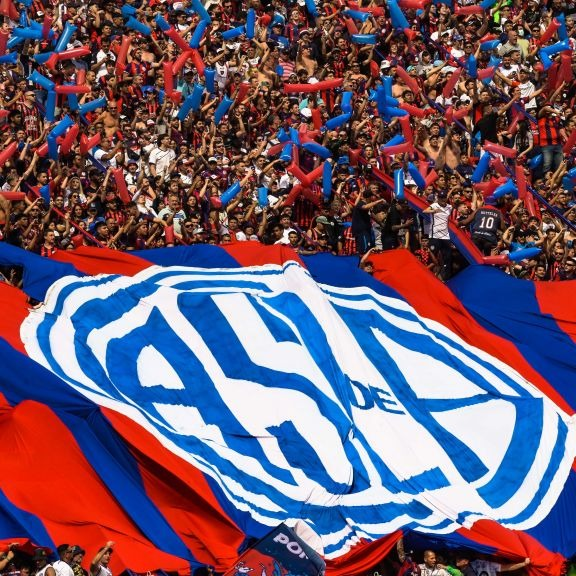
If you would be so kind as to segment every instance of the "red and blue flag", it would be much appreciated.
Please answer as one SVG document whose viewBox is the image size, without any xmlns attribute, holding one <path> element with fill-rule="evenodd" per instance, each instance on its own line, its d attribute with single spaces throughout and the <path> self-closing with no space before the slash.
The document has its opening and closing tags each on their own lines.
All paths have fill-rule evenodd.
<svg viewBox="0 0 576 576">
<path fill-rule="evenodd" d="M 63 541 L 81 542 L 89 554 L 110 539 L 117 543 L 113 567 L 143 572 L 155 568 L 185 572 L 203 563 L 224 571 L 233 566 L 246 538 L 261 538 L 282 523 L 302 520 L 317 534 L 330 575 L 360 574 L 375 564 L 402 534 L 515 559 L 531 558 L 533 573 L 560 574 L 563 558 L 576 552 L 575 494 L 576 316 L 572 283 L 534 283 L 519 281 L 486 267 L 470 267 L 445 287 L 404 251 L 374 256 L 374 278 L 358 269 L 356 259 L 320 255 L 300 259 L 287 247 L 264 247 L 248 243 L 224 248 L 209 246 L 155 250 L 128 254 L 85 248 L 47 259 L 4 245 L 0 246 L 0 265 L 23 267 L 23 290 L 0 284 L 2 376 L 0 380 L 0 449 L 5 468 L 0 485 L 0 539 L 24 538 L 51 548 Z M 31 307 L 28 296 L 41 303 Z"/>
</svg>

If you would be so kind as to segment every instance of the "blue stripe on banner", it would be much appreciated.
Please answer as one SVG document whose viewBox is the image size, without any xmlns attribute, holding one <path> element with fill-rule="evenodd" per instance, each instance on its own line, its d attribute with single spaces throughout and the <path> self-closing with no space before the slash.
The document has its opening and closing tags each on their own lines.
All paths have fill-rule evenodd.
<svg viewBox="0 0 576 576">
<path fill-rule="evenodd" d="M 154 264 L 165 266 L 186 266 L 204 268 L 241 268 L 241 265 L 221 247 L 209 245 L 196 246 L 192 249 L 189 247 L 176 247 L 168 249 L 155 249 L 130 252 L 135 256 L 142 258 Z"/>
<path fill-rule="evenodd" d="M 44 300 L 47 291 L 55 281 L 64 276 L 84 276 L 73 265 L 65 263 L 61 263 L 49 258 L 42 257 L 39 255 L 8 244 L 5 242 L 0 242 L 0 265 L 11 266 L 22 266 L 24 271 L 23 276 L 23 289 L 28 296 L 40 301 Z"/>
<path fill-rule="evenodd" d="M 41 521 L 35 516 L 14 506 L 8 499 L 2 490 L 0 490 L 0 540 L 6 540 L 11 541 L 18 538 L 28 538 L 38 545 L 48 547 L 55 550 L 56 546 L 50 537 Z M 9 463 L 4 463 L 4 473 L 9 474 Z M 0 340 L 0 348 L 3 347 L 4 341 Z"/>
<path fill-rule="evenodd" d="M 514 343 L 532 367 L 542 375 L 558 392 L 571 407 L 576 411 L 576 388 L 573 384 L 574 380 L 574 364 L 565 360 L 576 357 L 576 345 L 569 336 L 561 330 L 553 317 L 541 315 L 533 283 L 512 278 L 498 270 L 486 267 L 470 266 L 449 282 L 449 287 L 475 319 L 484 329 Z M 511 312 L 510 302 L 515 303 Z"/>
<path fill-rule="evenodd" d="M 576 515 L 574 512 L 574 496 L 576 493 L 576 472 L 572 470 L 561 494 L 558 500 L 549 515 L 535 527 L 525 531 L 538 541 L 546 545 L 550 550 L 562 553 L 567 557 L 573 555 L 576 551 Z"/>
</svg>

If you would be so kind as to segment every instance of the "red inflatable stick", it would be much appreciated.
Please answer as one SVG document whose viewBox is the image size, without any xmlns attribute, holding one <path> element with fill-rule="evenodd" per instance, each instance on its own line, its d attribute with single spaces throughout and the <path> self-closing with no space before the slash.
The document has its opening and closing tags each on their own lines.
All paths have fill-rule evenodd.
<svg viewBox="0 0 576 576">
<path fill-rule="evenodd" d="M 86 94 L 91 92 L 91 87 L 85 85 L 81 86 L 75 85 L 58 85 L 54 87 L 57 94 L 62 94 L 66 95 L 73 94 Z"/>
<path fill-rule="evenodd" d="M 5 148 L 0 152 L 0 167 L 4 165 L 15 153 L 18 147 L 18 142 L 12 142 Z"/>
<path fill-rule="evenodd" d="M 494 157 L 491 161 L 491 166 L 493 167 L 496 172 L 502 176 L 506 176 L 508 173 L 505 166 L 504 165 L 499 157 Z"/>
<path fill-rule="evenodd" d="M 0 32 L 0 56 L 5 54 L 6 53 L 7 45 L 8 40 L 10 36 L 8 33 Z"/>
<path fill-rule="evenodd" d="M 331 80 L 318 82 L 313 84 L 284 84 L 284 93 L 288 94 L 291 93 L 305 92 L 306 93 L 315 92 L 337 88 L 343 84 L 343 78 L 338 78 Z"/>
<path fill-rule="evenodd" d="M 572 55 L 571 51 L 565 51 L 561 53 L 561 58 L 558 76 L 558 81 L 560 82 L 564 81 L 566 84 L 570 84 L 573 80 L 574 76 L 572 68 Z"/>
<path fill-rule="evenodd" d="M 454 116 L 454 111 L 453 106 L 450 105 L 445 111 L 445 117 L 446 123 L 449 127 L 453 122 Z"/>
<path fill-rule="evenodd" d="M 403 116 L 399 118 L 399 122 L 401 126 L 402 133 L 407 143 L 413 144 L 413 134 L 409 116 Z"/>
<path fill-rule="evenodd" d="M 377 17 L 385 15 L 384 8 L 379 6 L 367 7 L 360 7 L 357 2 L 348 2 L 348 7 L 351 9 L 363 12 L 367 12 L 372 14 Z"/>
<path fill-rule="evenodd" d="M 396 71 L 401 80 L 405 83 L 408 88 L 416 95 L 421 92 L 421 88 L 415 78 L 411 77 L 407 71 L 401 66 L 397 66 Z"/>
<path fill-rule="evenodd" d="M 426 109 L 420 108 L 416 106 L 402 102 L 399 107 L 404 110 L 405 110 L 412 116 L 424 118 L 435 111 L 432 109 Z"/>
<path fill-rule="evenodd" d="M 204 76 L 205 66 L 205 65 L 200 54 L 198 50 L 194 49 L 191 52 L 191 59 L 197 71 L 200 76 Z"/>
<path fill-rule="evenodd" d="M 517 154 L 517 150 L 513 148 L 510 148 L 490 142 L 491 141 L 486 141 L 483 147 L 485 151 L 490 152 L 494 154 L 499 154 L 508 158 L 515 158 Z"/>
<path fill-rule="evenodd" d="M 323 176 L 324 163 L 322 163 L 306 175 L 307 181 L 308 181 L 307 185 L 310 186 L 314 181 Z"/>
<path fill-rule="evenodd" d="M 526 193 L 524 200 L 524 205 L 527 211 L 531 217 L 537 217 L 539 220 L 541 216 L 537 208 L 534 199 L 531 193 Z"/>
<path fill-rule="evenodd" d="M 460 108 L 453 113 L 453 119 L 455 120 L 459 120 L 469 115 L 469 114 L 472 109 L 471 105 L 466 107 Z"/>
<path fill-rule="evenodd" d="M 357 34 L 358 34 L 358 29 L 353 19 L 351 18 L 345 18 L 344 21 L 345 21 L 345 25 L 347 30 L 350 35 Z"/>
<path fill-rule="evenodd" d="M 312 119 L 314 127 L 316 130 L 320 130 L 323 124 L 322 121 L 321 112 L 319 108 L 316 108 L 312 109 Z"/>
<path fill-rule="evenodd" d="M 289 142 L 281 142 L 281 143 L 271 146 L 265 153 L 269 156 L 273 156 L 280 153 L 288 143 Z"/>
<path fill-rule="evenodd" d="M 430 186 L 436 181 L 438 177 L 438 173 L 433 169 L 428 174 L 425 179 L 425 182 L 426 188 Z"/>
<path fill-rule="evenodd" d="M 517 132 L 518 128 L 518 124 L 519 122 L 523 117 L 523 113 L 519 113 L 514 116 L 507 129 L 508 132 L 513 135 Z"/>
<path fill-rule="evenodd" d="M 89 151 L 100 143 L 101 138 L 101 134 L 98 133 L 90 137 L 88 137 L 84 134 L 81 135 L 80 140 L 80 154 L 84 155 L 89 152 Z"/>
<path fill-rule="evenodd" d="M 398 6 L 403 9 L 419 10 L 423 10 L 425 7 L 427 2 L 423 0 L 398 0 Z"/>
<path fill-rule="evenodd" d="M 60 145 L 60 154 L 68 154 L 70 151 L 78 135 L 79 131 L 79 125 L 73 125 L 62 139 Z"/>
<path fill-rule="evenodd" d="M 172 226 L 166 226 L 164 229 L 165 241 L 166 245 L 173 245 L 175 241 L 174 227 Z"/>
<path fill-rule="evenodd" d="M 527 193 L 526 178 L 524 170 L 524 166 L 520 164 L 516 164 L 515 169 L 516 183 L 518 191 L 518 198 L 522 200 L 526 199 Z"/>
<path fill-rule="evenodd" d="M 284 203 L 284 205 L 292 205 L 295 201 L 300 195 L 302 193 L 303 187 L 301 184 L 296 184 L 298 185 L 294 186 L 288 195 Z"/>
<path fill-rule="evenodd" d="M 499 36 L 496 35 L 491 33 L 488 33 L 484 35 L 479 41 L 480 44 L 484 42 L 486 42 L 494 40 L 499 39 Z"/>
<path fill-rule="evenodd" d="M 86 69 L 84 68 L 77 68 L 75 74 L 75 78 L 77 86 L 78 85 L 84 85 L 86 81 Z"/>
<path fill-rule="evenodd" d="M 174 92 L 174 84 L 173 67 L 173 63 L 170 61 L 164 61 L 162 64 L 163 69 L 164 85 L 166 94 L 169 96 Z"/>
<path fill-rule="evenodd" d="M 287 171 L 300 181 L 299 182 L 305 186 L 309 186 L 310 182 L 308 177 L 301 169 L 297 164 L 293 162 L 287 167 Z"/>
<path fill-rule="evenodd" d="M 482 259 L 483 264 L 486 265 L 504 266 L 510 263 L 507 253 L 502 255 L 490 256 L 484 256 Z"/>
<path fill-rule="evenodd" d="M 356 150 L 351 150 L 349 151 L 349 155 L 350 165 L 353 166 L 357 166 L 359 161 L 360 156 L 363 150 L 359 149 L 354 149 Z"/>
<path fill-rule="evenodd" d="M 128 53 L 131 43 L 132 39 L 130 36 L 124 35 L 122 38 L 121 44 L 116 60 L 115 69 L 117 74 L 122 75 L 126 68 L 126 61 Z"/>
<path fill-rule="evenodd" d="M 190 50 L 190 46 L 175 29 L 174 27 L 170 27 L 168 30 L 164 31 L 165 35 L 169 37 L 182 51 L 186 51 Z"/>
<path fill-rule="evenodd" d="M 561 25 L 559 21 L 555 17 L 545 31 L 541 34 L 540 38 L 537 42 L 541 45 L 545 44 L 554 36 Z"/>
<path fill-rule="evenodd" d="M 19 13 L 14 4 L 11 0 L 0 0 L 0 14 L 1 14 L 18 23 L 19 17 Z"/>
<path fill-rule="evenodd" d="M 464 69 L 460 68 L 453 72 L 448 80 L 445 85 L 442 93 L 444 98 L 449 98 L 453 91 Z"/>
<path fill-rule="evenodd" d="M 458 16 L 470 15 L 475 14 L 479 14 L 484 12 L 484 9 L 479 5 L 470 5 L 468 6 L 456 6 L 454 10 L 455 15 Z"/>
<path fill-rule="evenodd" d="M 314 193 L 310 188 L 306 187 L 305 186 L 302 190 L 302 195 L 308 200 L 314 204 L 318 206 L 319 206 L 321 202 L 319 196 L 315 194 Z"/>
<path fill-rule="evenodd" d="M 496 68 L 493 66 L 491 66 L 484 69 L 482 69 L 478 70 L 477 75 L 478 73 L 478 79 L 483 80 L 489 78 L 493 76 Z"/>
<path fill-rule="evenodd" d="M 68 60 L 70 59 L 81 58 L 91 53 L 91 49 L 87 46 L 75 48 L 56 54 L 58 61 Z"/>
<path fill-rule="evenodd" d="M 178 74 L 192 56 L 192 50 L 182 51 L 181 53 L 176 59 L 172 67 L 172 74 L 174 75 Z"/>
<path fill-rule="evenodd" d="M 26 196 L 26 194 L 22 192 L 8 191 L 0 191 L 0 196 L 2 196 L 5 200 L 12 201 L 19 201 L 23 200 Z"/>
<path fill-rule="evenodd" d="M 49 39 L 49 35 L 53 22 L 53 18 L 47 14 L 45 14 L 42 27 L 42 36 L 44 40 L 48 40 Z"/>
<path fill-rule="evenodd" d="M 117 191 L 123 203 L 127 204 L 131 202 L 131 197 L 127 189 L 126 181 L 123 172 L 123 168 L 122 167 L 112 169 L 112 174 L 117 187 Z"/>
<path fill-rule="evenodd" d="M 236 95 L 235 100 L 238 103 L 242 103 L 245 99 L 249 91 L 251 86 L 248 82 L 242 82 L 239 87 Z"/>
</svg>

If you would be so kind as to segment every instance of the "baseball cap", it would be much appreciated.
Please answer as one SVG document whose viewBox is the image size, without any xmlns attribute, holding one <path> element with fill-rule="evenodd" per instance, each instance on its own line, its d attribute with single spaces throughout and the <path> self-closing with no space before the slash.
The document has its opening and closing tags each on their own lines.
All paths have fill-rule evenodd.
<svg viewBox="0 0 576 576">
<path fill-rule="evenodd" d="M 46 558 L 48 557 L 46 550 L 42 548 L 36 548 L 34 552 L 33 559 L 35 561 Z"/>
<path fill-rule="evenodd" d="M 319 216 L 316 218 L 316 222 L 327 225 L 330 224 L 329 220 L 324 216 Z"/>
<path fill-rule="evenodd" d="M 211 162 L 217 162 L 217 158 L 213 156 L 211 157 L 209 157 L 208 160 L 209 164 Z"/>
</svg>

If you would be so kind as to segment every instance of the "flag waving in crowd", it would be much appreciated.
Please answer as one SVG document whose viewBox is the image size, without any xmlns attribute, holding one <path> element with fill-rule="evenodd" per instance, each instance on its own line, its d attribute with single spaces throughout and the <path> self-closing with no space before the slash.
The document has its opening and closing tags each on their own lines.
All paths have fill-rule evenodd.
<svg viewBox="0 0 576 576">
<path fill-rule="evenodd" d="M 573 308 L 562 306 L 569 284 L 547 284 L 543 290 L 480 266 L 463 273 L 451 289 L 442 284 L 405 251 L 374 256 L 374 277 L 357 268 L 354 260 L 314 256 L 301 261 L 292 249 L 245 245 L 228 248 L 206 247 L 149 251 L 129 255 L 89 248 L 47 259 L 4 245 L 0 252 L 1 263 L 23 266 L 24 291 L 0 284 L 2 351 L 5 364 L 2 380 L 2 458 L 11 462 L 11 472 L 2 479 L 0 535 L 25 537 L 48 547 L 71 532 L 88 545 L 114 538 L 118 545 L 111 561 L 140 572 L 156 567 L 179 570 L 202 563 L 229 570 L 245 537 L 261 538 L 284 521 L 304 520 L 317 535 L 330 574 L 350 574 L 374 564 L 405 533 L 431 534 L 457 544 L 532 559 L 531 569 L 557 573 L 574 544 L 566 512 L 574 495 L 575 395 L 571 382 L 576 320 Z M 488 286 L 507 304 L 485 304 Z M 66 498 L 66 507 L 45 506 L 46 499 Z M 555 342 L 553 347 L 537 346 L 540 337 Z M 29 470 L 44 470 L 41 478 Z"/>
</svg>

